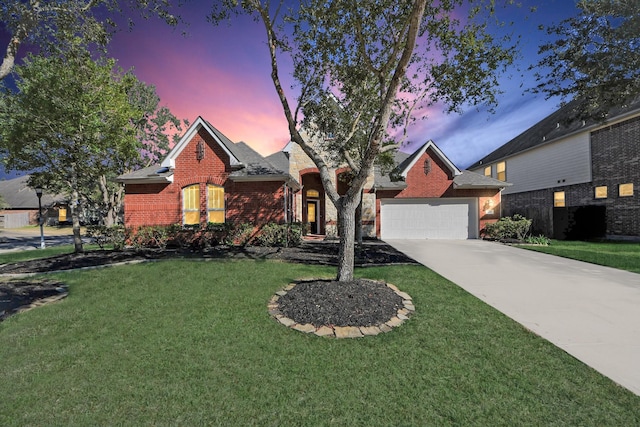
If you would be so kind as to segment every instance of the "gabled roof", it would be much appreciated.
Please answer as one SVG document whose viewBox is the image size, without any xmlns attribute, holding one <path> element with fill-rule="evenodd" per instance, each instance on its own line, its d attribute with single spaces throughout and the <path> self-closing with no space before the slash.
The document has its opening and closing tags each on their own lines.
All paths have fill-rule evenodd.
<svg viewBox="0 0 640 427">
<path fill-rule="evenodd" d="M 116 181 L 128 184 L 167 183 L 173 182 L 173 176 L 175 165 L 175 160 L 198 132 L 203 129 L 207 132 L 229 157 L 233 171 L 228 178 L 234 181 L 286 181 L 293 189 L 300 186 L 288 173 L 288 169 L 283 169 L 275 166 L 244 142 L 234 143 L 202 117 L 198 117 L 166 157 L 161 164 L 152 166 L 119 176 Z"/>
<path fill-rule="evenodd" d="M 30 176 L 28 175 L 8 180 L 0 181 L 0 194 L 4 200 L 9 205 L 9 209 L 38 209 L 38 199 L 34 189 L 28 187 L 28 180 Z M 62 195 L 57 194 L 53 195 L 44 190 L 42 197 L 42 206 L 47 207 L 52 206 L 58 203 L 66 203 L 66 198 Z"/>
<path fill-rule="evenodd" d="M 471 169 L 490 164 L 514 155 L 558 140 L 575 133 L 590 131 L 606 123 L 621 120 L 629 116 L 640 113 L 640 96 L 628 105 L 612 109 L 605 121 L 594 119 L 584 121 L 576 118 L 575 111 L 580 102 L 575 100 L 568 103 L 488 155 L 471 165 Z"/>
<path fill-rule="evenodd" d="M 454 187 L 457 179 L 466 186 L 461 188 L 500 188 L 505 186 L 505 183 L 498 181 L 503 185 L 491 187 L 488 181 L 477 179 L 473 179 L 469 176 L 464 176 L 468 171 L 462 171 L 456 167 L 432 140 L 429 140 L 410 155 L 396 150 L 395 155 L 395 161 L 398 166 L 387 175 L 383 175 L 378 167 L 375 168 L 374 181 L 374 188 L 381 190 L 401 190 L 407 187 L 405 180 L 409 171 L 429 148 L 440 158 L 443 163 L 450 171 L 454 177 Z"/>
<path fill-rule="evenodd" d="M 406 178 L 408 172 L 415 164 L 421 156 L 425 153 L 427 149 L 431 148 L 436 154 L 450 170 L 454 176 L 460 175 L 461 171 L 454 165 L 432 140 L 428 140 L 424 145 L 419 148 L 406 159 L 398 165 L 397 173 L 404 178 Z"/>
<path fill-rule="evenodd" d="M 177 144 L 173 148 L 161 164 L 161 166 L 171 168 L 175 167 L 175 160 L 196 134 L 203 128 L 208 132 L 229 157 L 231 166 L 242 166 L 242 162 L 238 157 L 234 149 L 234 143 L 218 130 L 200 116 L 196 120 L 185 133 Z"/>
</svg>

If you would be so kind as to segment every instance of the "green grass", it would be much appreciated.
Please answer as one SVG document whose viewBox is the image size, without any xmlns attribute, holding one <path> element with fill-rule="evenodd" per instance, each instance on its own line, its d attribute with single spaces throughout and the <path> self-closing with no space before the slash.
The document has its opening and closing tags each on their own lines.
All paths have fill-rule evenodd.
<svg viewBox="0 0 640 427">
<path fill-rule="evenodd" d="M 45 249 L 23 250 L 12 252 L 8 252 L 0 254 L 0 264 L 12 263 L 50 257 L 63 254 L 74 253 L 74 245 L 61 245 L 57 246 L 46 247 Z M 85 251 L 97 250 L 100 248 L 96 245 L 90 244 L 84 244 L 83 247 Z"/>
<path fill-rule="evenodd" d="M 70 296 L 63 301 L 26 312 L 0 323 L 0 358 L 2 365 L 0 387 L 0 425 L 170 425 L 281 426 L 538 425 L 624 426 L 640 424 L 640 399 L 429 270 L 419 266 L 382 267 L 357 270 L 357 275 L 389 281 L 413 296 L 417 311 L 409 321 L 389 334 L 350 340 L 336 340 L 307 335 L 282 326 L 269 317 L 266 306 L 271 294 L 294 279 L 334 275 L 334 269 L 275 262 L 174 260 L 53 275 L 70 286 Z"/>
<path fill-rule="evenodd" d="M 600 265 L 626 270 L 640 274 L 640 243 L 634 242 L 593 242 L 571 241 L 561 241 L 553 240 L 550 246 L 520 246 L 524 248 L 554 255 L 578 260 Z"/>
</svg>

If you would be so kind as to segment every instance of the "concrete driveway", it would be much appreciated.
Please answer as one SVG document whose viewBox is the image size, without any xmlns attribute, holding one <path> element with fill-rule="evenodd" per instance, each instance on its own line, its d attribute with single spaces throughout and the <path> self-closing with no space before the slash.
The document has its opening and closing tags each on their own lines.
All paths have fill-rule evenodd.
<svg viewBox="0 0 640 427">
<path fill-rule="evenodd" d="M 389 244 L 441 275 L 619 384 L 640 396 L 640 274 L 633 273 L 543 254 L 480 240 L 388 240 Z"/>
</svg>

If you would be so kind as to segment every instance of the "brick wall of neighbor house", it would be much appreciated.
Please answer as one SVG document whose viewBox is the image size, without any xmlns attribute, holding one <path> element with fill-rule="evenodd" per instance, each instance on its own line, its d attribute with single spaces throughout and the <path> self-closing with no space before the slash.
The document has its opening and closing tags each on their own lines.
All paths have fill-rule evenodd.
<svg viewBox="0 0 640 427">
<path fill-rule="evenodd" d="M 632 119 L 597 130 L 591 134 L 592 183 L 565 186 L 522 193 L 503 195 L 503 215 L 510 216 L 517 213 L 533 220 L 532 232 L 553 236 L 553 196 L 555 191 L 565 191 L 565 207 L 590 206 L 606 206 L 606 233 L 610 236 L 640 236 L 640 162 L 640 116 Z M 630 197 L 619 197 L 618 186 L 625 183 L 634 183 L 634 195 Z M 607 186 L 607 198 L 595 199 L 595 188 L 599 186 Z"/>
<path fill-rule="evenodd" d="M 595 131 L 591 135 L 593 188 L 585 201 L 590 199 L 590 203 L 582 204 L 605 204 L 607 211 L 607 234 L 615 236 L 640 236 L 640 117 L 636 117 Z M 634 186 L 634 195 L 629 197 L 618 197 L 618 185 L 632 182 Z M 604 186 L 608 187 L 608 197 L 604 199 L 594 199 L 595 186 Z"/>
</svg>

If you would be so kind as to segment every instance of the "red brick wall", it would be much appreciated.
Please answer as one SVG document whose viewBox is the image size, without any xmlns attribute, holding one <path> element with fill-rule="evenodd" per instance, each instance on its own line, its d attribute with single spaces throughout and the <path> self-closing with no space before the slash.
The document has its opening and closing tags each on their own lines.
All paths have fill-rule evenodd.
<svg viewBox="0 0 640 427">
<path fill-rule="evenodd" d="M 423 155 L 418 159 L 408 173 L 406 179 L 407 187 L 399 191 L 377 191 L 376 196 L 376 234 L 380 238 L 380 199 L 395 198 L 444 198 L 453 197 L 478 198 L 479 222 L 480 231 L 489 223 L 495 222 L 500 218 L 501 210 L 501 194 L 498 189 L 456 190 L 453 186 L 453 175 L 448 168 L 432 150 L 427 149 Z M 431 171 L 425 175 L 424 164 L 426 159 L 431 159 Z"/>
<path fill-rule="evenodd" d="M 251 182 L 235 183 L 228 179 L 231 170 L 229 157 L 207 132 L 201 129 L 186 146 L 175 161 L 174 182 L 169 184 L 130 184 L 126 186 L 125 203 L 125 226 L 134 227 L 149 225 L 168 225 L 182 223 L 182 188 L 195 184 L 200 184 L 200 215 L 202 223 L 207 221 L 207 184 L 223 186 L 225 190 L 226 220 L 230 222 L 249 222 L 259 225 L 272 221 L 277 222 L 284 220 L 283 182 Z M 199 141 L 205 142 L 205 157 L 199 161 L 196 157 L 196 148 Z"/>
<path fill-rule="evenodd" d="M 452 189 L 453 181 L 453 175 L 448 168 L 432 150 L 427 149 L 408 172 L 406 178 L 407 187 L 396 196 L 398 198 L 426 198 L 443 197 L 448 190 Z M 426 176 L 424 170 L 424 163 L 426 159 L 431 159 L 431 170 Z"/>
</svg>

